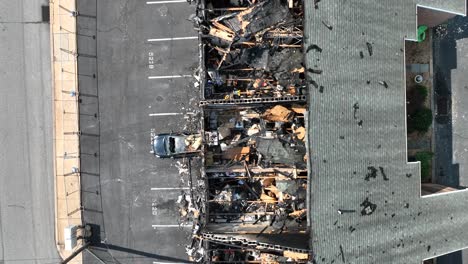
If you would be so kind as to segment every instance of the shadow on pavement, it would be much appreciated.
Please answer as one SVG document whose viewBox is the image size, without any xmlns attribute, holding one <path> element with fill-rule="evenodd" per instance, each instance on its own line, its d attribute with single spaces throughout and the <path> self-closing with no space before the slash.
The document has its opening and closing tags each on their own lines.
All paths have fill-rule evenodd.
<svg viewBox="0 0 468 264">
<path fill-rule="evenodd" d="M 128 253 L 135 255 L 137 255 L 148 258 L 151 258 L 155 260 L 166 261 L 181 263 L 193 263 L 186 260 L 172 257 L 168 256 L 165 256 L 147 252 L 140 251 L 116 245 L 100 243 L 99 244 L 93 245 L 92 248 L 98 248 L 102 249 L 111 250 Z"/>
</svg>

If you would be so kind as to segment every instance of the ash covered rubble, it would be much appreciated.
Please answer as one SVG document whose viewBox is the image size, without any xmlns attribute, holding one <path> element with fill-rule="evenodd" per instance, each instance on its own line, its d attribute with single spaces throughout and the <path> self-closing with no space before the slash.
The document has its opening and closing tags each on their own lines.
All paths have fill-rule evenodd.
<svg viewBox="0 0 468 264">
<path fill-rule="evenodd" d="M 207 199 L 208 209 L 207 228 L 213 230 L 221 229 L 226 233 L 272 233 L 279 234 L 293 230 L 299 232 L 306 229 L 306 198 L 307 182 L 304 114 L 306 110 L 304 106 L 296 105 L 285 106 L 281 105 L 240 107 L 225 109 L 213 108 L 205 109 L 205 166 L 208 190 Z"/>
<path fill-rule="evenodd" d="M 197 13 L 191 18 L 201 36 L 200 63 L 196 88 L 201 88 L 202 98 L 201 120 L 203 140 L 201 173 L 192 179 L 190 193 L 184 193 L 179 197 L 178 204 L 184 223 L 193 223 L 192 242 L 186 247 L 186 251 L 192 261 L 199 263 L 307 263 L 312 254 L 309 249 L 307 147 L 307 106 L 305 98 L 307 88 L 306 75 L 311 73 L 305 67 L 303 61 L 303 11 L 302 0 L 199 0 L 197 4 Z"/>
<path fill-rule="evenodd" d="M 259 235 L 266 234 L 281 234 L 291 232 L 300 232 L 306 230 L 306 185 L 307 181 L 306 177 L 300 176 L 295 178 L 291 178 L 275 173 L 261 173 L 248 176 L 242 173 L 218 173 L 209 175 L 209 189 L 208 206 L 209 216 L 207 226 L 207 230 L 215 232 L 221 230 L 225 233 L 255 233 Z"/>
<path fill-rule="evenodd" d="M 215 171 L 218 167 L 222 172 L 232 167 L 246 167 L 267 168 L 274 165 L 279 168 L 285 168 L 292 167 L 305 170 L 306 164 L 306 154 L 305 139 L 306 133 L 304 115 L 306 111 L 305 107 L 297 104 L 289 105 L 282 105 L 250 107 L 220 108 L 205 109 L 205 141 L 206 145 L 205 164 L 207 171 Z"/>
<path fill-rule="evenodd" d="M 191 223 L 196 227 L 201 221 L 199 216 L 203 213 L 204 207 L 203 209 L 205 182 L 201 179 L 200 169 L 202 165 L 200 158 L 185 158 L 181 161 L 176 162 L 175 166 L 179 171 L 181 186 L 191 186 L 190 190 L 183 190 L 177 198 L 176 203 L 180 215 L 179 222 L 182 226 Z"/>
<path fill-rule="evenodd" d="M 306 166 L 307 154 L 305 145 L 306 137 L 305 122 L 306 106 L 302 104 L 278 104 L 274 105 L 256 105 L 229 107 L 205 107 L 204 112 L 204 157 L 203 177 L 205 184 L 196 192 L 204 198 L 189 198 L 197 201 L 198 206 L 192 206 L 188 201 L 182 202 L 187 204 L 186 209 L 189 215 L 192 207 L 200 208 L 192 216 L 197 217 L 193 231 L 192 244 L 187 247 L 187 252 L 194 261 L 206 263 L 306 263 L 309 256 L 308 248 L 302 248 L 308 244 L 307 211 L 307 186 L 308 178 Z M 302 240 L 301 246 L 293 245 Z M 284 239 L 293 234 L 294 238 Z"/>
<path fill-rule="evenodd" d="M 297 252 L 285 250 L 282 254 L 275 254 L 275 252 L 263 250 L 258 250 L 251 248 L 243 247 L 241 243 L 233 243 L 237 247 L 233 247 L 230 245 L 223 245 L 219 243 L 210 243 L 209 262 L 207 263 L 261 263 L 268 264 L 291 263 L 306 263 L 307 253 Z"/>
<path fill-rule="evenodd" d="M 230 100 L 242 98 L 274 98 L 283 97 L 296 98 L 306 93 L 305 68 L 303 62 L 302 44 L 303 34 L 302 18 L 303 14 L 302 2 L 296 0 L 284 1 L 280 0 L 262 1 L 213 1 L 205 2 L 202 8 L 204 12 L 198 12 L 199 16 L 193 17 L 197 29 L 201 32 L 204 57 L 204 72 L 206 80 L 203 87 L 205 99 L 213 99 Z"/>
</svg>

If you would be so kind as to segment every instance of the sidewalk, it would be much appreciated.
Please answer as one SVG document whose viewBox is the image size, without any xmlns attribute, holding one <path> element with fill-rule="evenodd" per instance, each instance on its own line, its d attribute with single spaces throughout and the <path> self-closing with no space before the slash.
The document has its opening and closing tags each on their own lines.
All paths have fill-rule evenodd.
<svg viewBox="0 0 468 264">
<path fill-rule="evenodd" d="M 78 95 L 76 48 L 76 18 L 71 14 L 75 9 L 75 0 L 51 0 L 50 5 L 50 14 L 52 53 L 52 71 L 54 86 L 54 156 L 55 190 L 56 240 L 57 248 L 62 258 L 68 257 L 73 251 L 65 251 L 64 246 L 64 227 L 71 225 L 81 225 L 80 176 L 79 142 Z M 68 263 L 82 263 L 81 254 Z M 82 241 L 78 241 L 78 247 Z"/>
</svg>

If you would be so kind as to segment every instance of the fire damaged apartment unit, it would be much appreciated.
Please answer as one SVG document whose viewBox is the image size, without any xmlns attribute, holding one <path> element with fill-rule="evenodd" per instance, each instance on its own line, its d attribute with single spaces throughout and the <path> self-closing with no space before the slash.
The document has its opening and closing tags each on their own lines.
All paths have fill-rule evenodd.
<svg viewBox="0 0 468 264">
<path fill-rule="evenodd" d="M 288 102 L 297 101 L 306 102 L 306 94 L 305 68 L 303 63 L 304 55 L 302 51 L 303 31 L 303 10 L 302 1 L 292 0 L 288 1 L 206 1 L 201 12 L 202 16 L 195 19 L 198 29 L 202 36 L 203 70 L 202 77 L 205 81 L 203 85 L 203 100 L 202 104 L 230 104 Z"/>
<path fill-rule="evenodd" d="M 306 263 L 309 258 L 308 200 L 307 87 L 303 48 L 303 23 L 304 9 L 301 1 L 255 1 L 245 0 L 227 1 L 207 0 L 198 3 L 197 15 L 192 18 L 201 37 L 200 50 L 201 54 L 200 77 L 203 137 L 202 153 L 203 161 L 203 191 L 197 192 L 203 200 L 193 234 L 193 243 L 186 249 L 192 260 L 205 263 Z"/>
<path fill-rule="evenodd" d="M 217 109 L 205 109 L 207 144 L 205 151 L 205 168 L 208 181 L 208 220 L 210 230 L 225 230 L 225 232 L 253 232 L 272 233 L 274 229 L 286 232 L 296 231 L 300 232 L 306 230 L 306 197 L 307 181 L 306 156 L 304 120 L 302 114 L 297 114 L 280 105 L 275 105 L 272 109 L 252 108 L 229 109 L 221 111 Z M 287 116 L 271 116 L 269 110 L 279 108 L 283 109 Z"/>
</svg>

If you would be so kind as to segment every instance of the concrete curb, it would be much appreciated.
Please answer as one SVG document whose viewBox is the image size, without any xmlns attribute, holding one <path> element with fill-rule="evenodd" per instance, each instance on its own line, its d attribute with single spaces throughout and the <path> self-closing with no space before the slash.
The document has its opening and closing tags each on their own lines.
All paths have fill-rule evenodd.
<svg viewBox="0 0 468 264">
<path fill-rule="evenodd" d="M 53 146 L 52 151 L 53 157 L 53 172 L 54 178 L 53 176 L 54 192 L 54 224 L 55 228 L 54 230 L 54 234 L 57 250 L 62 258 L 59 248 L 57 244 L 58 240 L 57 223 L 57 215 L 58 217 L 57 208 L 57 184 L 56 177 L 57 173 L 56 168 L 56 161 L 55 157 L 57 156 L 56 154 L 55 141 L 53 141 Z M 50 16 L 50 34 L 51 56 L 50 61 L 52 69 L 51 70 L 51 86 L 54 91 L 55 88 L 55 72 L 53 67 L 54 65 L 54 40 L 53 36 L 54 14 L 55 16 L 53 2 L 51 1 L 49 6 Z M 52 116 L 53 120 L 55 120 L 55 96 L 52 96 L 52 102 L 53 107 Z M 54 121 L 54 128 L 52 131 L 52 135 L 54 139 L 56 138 L 55 123 Z"/>
<path fill-rule="evenodd" d="M 436 122 L 435 118 L 436 114 L 435 103 L 435 98 L 434 75 L 434 60 L 433 62 L 434 56 L 434 46 L 433 31 L 431 30 L 429 35 L 431 44 L 430 47 L 430 63 L 429 61 L 430 70 L 429 75 L 430 73 L 429 81 L 430 79 L 432 89 L 431 90 L 431 102 L 432 118 L 431 141 L 431 149 L 432 153 L 436 153 L 435 146 L 435 133 L 436 125 L 435 127 Z M 431 182 L 436 183 L 436 173 L 435 160 L 436 158 L 434 154 L 432 157 L 431 163 L 431 167 L 432 173 Z"/>
</svg>

